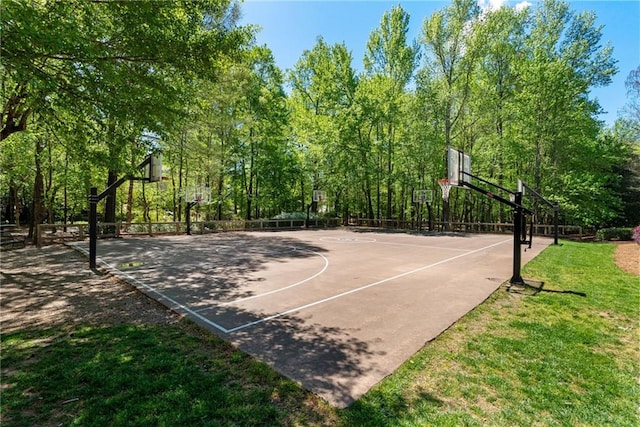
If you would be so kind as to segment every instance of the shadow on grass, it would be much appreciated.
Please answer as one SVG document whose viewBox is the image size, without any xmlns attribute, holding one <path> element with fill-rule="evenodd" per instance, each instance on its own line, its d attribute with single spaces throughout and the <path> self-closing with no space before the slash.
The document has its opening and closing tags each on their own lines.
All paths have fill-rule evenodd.
<svg viewBox="0 0 640 427">
<path fill-rule="evenodd" d="M 230 345 L 212 337 L 205 340 L 194 331 L 195 326 L 188 322 L 163 326 L 153 325 L 81 326 L 70 332 L 58 329 L 32 330 L 4 335 L 2 342 L 3 425 L 23 426 L 75 424 L 87 426 L 176 425 L 287 425 L 293 416 L 317 422 L 321 415 L 299 403 L 314 398 L 291 381 L 277 374 L 258 361 L 239 352 Z M 287 408 L 296 405 L 294 416 Z"/>
<path fill-rule="evenodd" d="M 94 274 L 88 267 L 88 263 L 82 255 L 66 247 L 57 245 L 39 249 L 32 247 L 3 254 L 0 272 L 2 280 L 0 306 L 0 319 L 3 334 L 30 328 L 48 328 L 62 326 L 66 327 L 81 323 L 97 324 L 130 323 L 139 323 L 143 316 L 146 323 L 168 323 L 176 320 L 177 316 L 165 310 L 158 310 L 159 304 L 136 291 L 132 287 L 107 276 Z"/>
<path fill-rule="evenodd" d="M 353 426 L 396 426 L 402 423 L 409 425 L 412 411 L 416 408 L 420 408 L 423 417 L 426 412 L 436 412 L 441 408 L 445 406 L 445 402 L 430 393 L 423 392 L 417 393 L 409 399 L 405 395 L 404 390 L 399 390 L 395 393 L 383 392 L 377 389 L 370 391 L 364 398 L 357 401 L 342 413 L 344 425 Z M 415 421 L 420 425 L 424 425 L 424 422 Z"/>
<path fill-rule="evenodd" d="M 82 256 L 65 247 L 53 246 L 40 250 L 33 248 L 3 260 L 2 309 L 0 313 L 3 327 L 2 356 L 3 412 L 2 419 L 27 420 L 15 425 L 42 425 L 41 420 L 58 419 L 65 423 L 73 420 L 83 425 L 200 425 L 206 418 L 214 424 L 266 425 L 273 424 L 287 425 L 299 417 L 307 422 L 317 416 L 318 408 L 328 408 L 319 399 L 253 358 L 246 356 L 216 338 L 215 348 L 196 355 L 198 363 L 194 365 L 193 355 L 180 350 L 191 340 L 176 316 L 145 296 L 113 278 L 93 274 Z M 269 328 L 263 324 L 236 334 L 234 343 L 248 353 L 259 357 L 277 370 L 316 392 L 328 392 L 344 405 L 353 402 L 352 389 L 354 382 L 375 368 L 375 356 L 367 344 L 349 336 L 349 331 L 321 326 L 296 316 L 282 317 L 278 328 Z M 292 258 L 310 258 L 321 249 L 287 240 L 284 247 L 297 244 L 295 252 L 246 239 L 242 247 L 226 247 L 234 253 L 223 255 L 233 267 L 215 291 L 233 297 L 248 295 L 238 291 L 246 274 L 259 271 L 269 262 L 284 262 Z M 147 246 L 158 246 L 157 262 L 175 262 L 160 242 L 149 239 Z M 197 238 L 207 252 L 204 256 L 191 248 L 184 256 L 205 264 L 213 252 Z M 228 306 L 226 310 L 233 319 L 252 321 L 257 315 Z M 210 288 L 203 276 L 187 278 L 192 291 L 199 286 L 205 291 Z M 234 361 L 245 361 L 240 369 L 234 369 Z M 322 419 L 333 410 L 321 409 Z M 201 331 L 192 322 L 184 322 Z"/>
<path fill-rule="evenodd" d="M 541 292 L 549 293 L 566 294 L 574 295 L 582 297 L 587 297 L 587 294 L 583 292 L 570 290 L 564 290 L 544 289 L 544 282 L 534 281 L 529 280 L 523 284 L 511 284 L 507 285 L 507 291 L 514 293 L 529 295 L 533 296 Z"/>
</svg>

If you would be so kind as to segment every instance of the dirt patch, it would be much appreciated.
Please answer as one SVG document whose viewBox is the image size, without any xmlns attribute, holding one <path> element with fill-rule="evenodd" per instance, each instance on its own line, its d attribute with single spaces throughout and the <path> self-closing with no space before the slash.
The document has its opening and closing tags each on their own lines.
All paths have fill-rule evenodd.
<svg viewBox="0 0 640 427">
<path fill-rule="evenodd" d="M 33 247 L 0 253 L 0 326 L 3 334 L 30 329 L 59 327 L 72 329 L 75 325 L 156 324 L 171 323 L 178 320 L 179 316 L 128 285 L 111 276 L 102 276 L 89 270 L 87 259 L 70 248 L 60 245 L 54 245 L 39 249 Z"/>
<path fill-rule="evenodd" d="M 618 242 L 615 253 L 615 262 L 621 269 L 630 273 L 640 276 L 640 244 L 633 242 Z"/>
</svg>

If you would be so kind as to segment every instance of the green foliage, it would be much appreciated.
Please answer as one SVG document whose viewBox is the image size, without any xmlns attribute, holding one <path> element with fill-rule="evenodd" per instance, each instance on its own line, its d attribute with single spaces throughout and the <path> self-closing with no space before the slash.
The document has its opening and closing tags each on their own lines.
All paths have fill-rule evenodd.
<svg viewBox="0 0 640 427">
<path fill-rule="evenodd" d="M 633 235 L 634 229 L 630 228 L 617 228 L 609 228 L 599 229 L 596 233 L 596 241 L 605 241 L 616 240 L 629 241 L 633 239 Z"/>
<path fill-rule="evenodd" d="M 153 2 L 17 1 L 4 3 L 2 17 L 3 41 L 0 53 L 3 58 L 3 87 L 10 89 L 3 93 L 2 138 L 20 130 L 19 123 L 26 122 L 34 113 L 50 114 L 59 109 L 67 109 L 80 118 L 109 119 L 125 123 L 134 122 L 136 127 L 159 131 L 175 116 L 174 107 L 182 95 L 185 80 L 195 73 L 214 76 L 222 58 L 230 55 L 244 43 L 244 30 L 236 30 L 231 15 L 227 14 L 227 2 L 214 0 L 194 2 Z"/>
<path fill-rule="evenodd" d="M 40 197 L 49 213 L 64 205 L 76 215 L 82 211 L 90 186 L 102 188 L 124 174 L 139 174 L 134 168 L 151 148 L 164 149 L 166 183 L 152 190 L 137 183 L 106 202 L 107 217 L 136 220 L 156 218 L 183 220 L 185 189 L 195 184 L 211 187 L 211 204 L 194 210 L 205 219 L 260 218 L 290 211 L 305 211 L 313 189 L 326 190 L 331 210 L 339 215 L 405 219 L 418 214 L 410 198 L 415 189 L 439 190 L 436 180 L 445 176 L 444 148 L 449 144 L 472 155 L 473 173 L 506 188 L 515 188 L 518 178 L 560 206 L 561 221 L 592 228 L 636 224 L 640 210 L 640 178 L 638 156 L 637 73 L 630 73 L 627 84 L 631 102 L 614 129 L 604 129 L 597 117 L 600 107 L 589 90 L 609 84 L 616 69 L 611 47 L 601 41 L 601 30 L 593 13 L 575 13 L 565 1 L 549 0 L 518 10 L 508 7 L 482 12 L 475 0 L 455 0 L 424 20 L 418 40 L 408 40 L 410 16 L 398 5 L 385 12 L 367 40 L 361 75 L 354 70 L 352 54 L 345 44 L 328 45 L 320 36 L 285 76 L 267 47 L 252 44 L 253 27 L 238 27 L 239 5 L 225 0 L 112 2 L 9 1 L 3 7 L 0 75 L 2 80 L 2 166 L 0 189 L 5 198 L 20 193 L 26 205 Z M 443 217 L 446 208 L 451 221 L 510 221 L 511 210 L 476 193 L 453 190 L 447 208 L 437 196 L 433 205 L 436 217 Z M 35 140 L 43 151 L 45 178 L 35 173 Z M 36 140 L 18 137 L 28 124 Z M 45 187 L 37 191 L 33 183 L 41 177 Z"/>
</svg>

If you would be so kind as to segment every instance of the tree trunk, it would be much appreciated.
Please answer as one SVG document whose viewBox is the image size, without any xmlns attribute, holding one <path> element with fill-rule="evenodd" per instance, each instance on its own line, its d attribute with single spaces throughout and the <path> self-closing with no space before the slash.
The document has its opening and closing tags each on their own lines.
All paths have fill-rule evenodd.
<svg viewBox="0 0 640 427">
<path fill-rule="evenodd" d="M 248 180 L 246 183 L 247 209 L 246 214 L 246 220 L 251 220 L 252 218 L 253 201 L 254 181 L 255 176 L 254 165 L 254 156 L 255 158 L 253 136 L 254 132 L 251 128 L 249 132 L 250 150 L 249 169 Z"/>
<path fill-rule="evenodd" d="M 184 200 L 183 194 L 184 188 L 184 183 L 183 179 L 184 171 L 184 147 L 186 143 L 186 131 L 184 131 L 181 137 L 180 142 L 178 174 L 178 197 L 176 209 L 177 211 L 177 218 L 178 222 L 182 222 L 182 208 Z"/>
<path fill-rule="evenodd" d="M 225 155 L 225 134 L 222 132 L 219 133 L 220 145 L 220 163 L 217 180 L 216 187 L 216 200 L 217 204 L 216 219 L 218 220 L 222 220 L 223 214 L 224 190 L 225 166 L 226 162 Z"/>
<path fill-rule="evenodd" d="M 55 194 L 57 190 L 53 185 L 53 175 L 52 152 L 52 144 L 47 144 L 48 163 L 47 180 L 45 192 L 46 198 L 46 204 L 45 211 L 47 215 L 49 225 L 55 223 L 54 212 L 55 198 Z M 55 229 L 51 231 L 55 232 Z"/>
<path fill-rule="evenodd" d="M 18 190 L 13 182 L 9 187 L 9 205 L 7 211 L 7 219 L 10 223 L 14 223 L 19 226 L 20 224 L 19 216 L 18 199 Z"/>
<path fill-rule="evenodd" d="M 64 199 L 63 216 L 63 223 L 65 224 L 69 223 L 68 202 L 68 170 L 69 162 L 68 155 L 69 154 L 65 153 L 65 161 L 64 182 L 64 186 L 63 195 Z M 66 225 L 63 231 L 66 232 L 67 230 Z"/>
<path fill-rule="evenodd" d="M 129 180 L 128 190 L 127 195 L 127 202 L 126 221 L 129 225 L 133 220 L 133 208 L 134 196 L 133 198 L 134 192 L 134 182 L 133 180 Z"/>
<path fill-rule="evenodd" d="M 114 188 L 109 195 L 105 198 L 105 204 L 104 223 L 116 223 L 116 193 L 117 189 Z M 116 170 L 109 170 L 108 175 L 107 184 L 106 182 L 107 188 L 118 180 Z M 109 234 L 113 233 L 115 230 L 112 231 L 112 225 L 108 229 Z"/>
<path fill-rule="evenodd" d="M 41 223 L 43 218 L 42 211 L 42 201 L 44 189 L 44 182 L 41 165 L 41 155 L 44 150 L 42 142 L 40 138 L 36 138 L 35 157 L 35 164 L 36 172 L 34 185 L 33 198 L 31 213 L 29 232 L 28 237 L 32 239 L 33 243 L 37 245 L 39 243 L 37 240 L 37 233 L 35 233 L 36 225 Z"/>
<path fill-rule="evenodd" d="M 150 205 L 147 200 L 146 195 L 146 186 L 143 182 L 142 191 L 143 211 L 143 217 L 145 222 L 149 223 L 151 222 L 150 213 Z"/>
<path fill-rule="evenodd" d="M 387 175 L 386 179 L 387 183 L 387 190 L 386 213 L 386 218 L 391 220 L 392 216 L 392 190 L 393 154 L 393 128 L 391 124 L 389 124 L 388 133 L 388 139 L 387 168 Z"/>
</svg>

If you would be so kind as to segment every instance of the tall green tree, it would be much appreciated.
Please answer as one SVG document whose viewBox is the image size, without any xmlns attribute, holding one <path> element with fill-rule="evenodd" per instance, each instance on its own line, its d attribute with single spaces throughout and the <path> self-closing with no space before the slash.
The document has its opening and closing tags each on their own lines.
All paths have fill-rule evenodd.
<svg viewBox="0 0 640 427">
<path fill-rule="evenodd" d="M 358 81 L 353 68 L 351 55 L 344 44 L 328 45 L 320 37 L 312 49 L 304 52 L 289 76 L 289 81 L 292 88 L 290 99 L 290 106 L 292 113 L 292 136 L 298 148 L 303 168 L 300 182 L 302 209 L 311 198 L 311 189 L 327 189 L 335 197 L 339 195 L 345 212 L 349 210 L 349 203 L 358 187 L 354 184 L 363 180 L 354 178 L 366 168 L 358 154 L 354 160 L 354 141 L 358 118 L 352 109 L 355 101 Z"/>
<path fill-rule="evenodd" d="M 608 199 L 603 183 L 610 168 L 608 164 L 603 165 L 598 137 L 601 125 L 597 120 L 597 113 L 601 110 L 597 102 L 589 97 L 589 91 L 593 88 L 609 84 L 616 69 L 611 47 L 601 45 L 601 27 L 595 25 L 595 16 L 590 11 L 577 14 L 571 11 L 567 3 L 555 0 L 546 0 L 532 12 L 532 23 L 518 66 L 518 90 L 515 96 L 518 114 L 515 118 L 514 134 L 521 146 L 518 169 L 520 175 L 537 189 L 552 197 L 563 198 L 569 206 L 575 206 L 568 215 L 591 216 L 594 224 L 610 215 L 604 209 L 588 207 L 583 201 L 599 199 L 603 201 Z M 602 170 L 595 169 L 600 165 Z"/>
<path fill-rule="evenodd" d="M 257 47 L 252 50 L 247 66 L 250 71 L 250 78 L 246 93 L 246 114 L 243 124 L 243 132 L 236 150 L 236 163 L 239 167 L 237 178 L 241 180 L 245 205 L 245 219 L 260 218 L 265 210 L 273 215 L 288 196 L 291 197 L 290 188 L 294 178 L 290 173 L 296 169 L 289 164 L 293 159 L 288 148 L 289 141 L 285 135 L 288 123 L 282 71 L 276 66 L 271 51 L 265 47 Z"/>
<path fill-rule="evenodd" d="M 473 82 L 478 64 L 480 49 L 475 28 L 479 23 L 480 8 L 475 0 L 455 0 L 443 10 L 435 12 L 432 16 L 424 20 L 421 41 L 425 56 L 424 67 L 420 70 L 421 76 L 418 82 L 429 87 L 424 93 L 432 93 L 436 96 L 432 99 L 437 103 L 435 113 L 439 118 L 432 123 L 438 127 L 438 133 L 442 135 L 441 153 L 445 152 L 445 147 L 454 144 L 456 135 L 455 130 L 467 110 Z M 443 203 L 443 220 L 448 224 L 450 209 L 449 200 Z M 460 149 L 469 151 L 463 144 L 455 144 Z"/>
<path fill-rule="evenodd" d="M 129 118 L 136 114 L 138 125 L 153 131 L 170 118 L 172 104 L 167 99 L 181 97 L 176 84 L 195 73 L 215 77 L 224 57 L 232 56 L 247 40 L 247 30 L 236 27 L 237 7 L 223 0 L 180 1 L 166 2 L 145 1 L 129 2 L 17 0 L 3 2 L 3 12 L 0 19 L 3 31 L 3 42 L 1 46 L 3 95 L 0 140 L 16 132 L 24 130 L 35 113 L 42 113 L 56 106 L 63 106 L 81 115 L 96 111 L 108 117 Z"/>
<path fill-rule="evenodd" d="M 395 6 L 390 11 L 383 14 L 379 27 L 370 34 L 364 58 L 365 73 L 370 80 L 371 96 L 375 105 L 374 115 L 369 118 L 375 123 L 376 132 L 375 137 L 379 151 L 379 176 L 384 176 L 386 191 L 386 218 L 393 218 L 393 190 L 395 178 L 395 155 L 398 136 L 398 128 L 401 122 L 403 99 L 407 86 L 412 79 L 418 57 L 419 49 L 416 42 L 410 43 L 407 39 L 410 16 L 401 6 Z M 377 202 L 380 204 L 380 195 Z"/>
<path fill-rule="evenodd" d="M 214 79 L 225 58 L 232 58 L 248 39 L 250 32 L 236 26 L 238 7 L 224 0 L 160 2 L 150 1 L 133 2 L 61 1 L 4 1 L 2 14 L 3 42 L 0 48 L 2 59 L 2 111 L 0 117 L 0 141 L 27 128 L 31 120 L 55 121 L 62 110 L 87 119 L 85 125 L 100 130 L 108 150 L 107 164 L 109 168 L 107 186 L 115 181 L 123 169 L 122 152 L 143 132 L 162 133 L 185 106 L 188 84 L 196 74 Z M 110 197 L 106 210 L 106 221 L 115 220 L 115 204 Z"/>
<path fill-rule="evenodd" d="M 505 188 L 511 185 L 518 179 L 514 166 L 517 155 L 514 149 L 518 146 L 513 134 L 513 125 L 518 109 L 515 99 L 519 84 L 518 64 L 524 50 L 529 12 L 526 8 L 517 10 L 509 7 L 502 7 L 496 10 L 484 11 L 481 24 L 476 26 L 477 39 L 482 40 L 480 57 L 470 106 L 472 126 L 478 131 L 477 145 L 474 151 L 474 168 L 483 170 L 486 178 Z M 492 221 L 496 216 L 500 222 L 506 222 L 511 209 L 498 203 L 490 203 L 481 198 L 478 202 L 478 217 L 483 221 Z"/>
<path fill-rule="evenodd" d="M 616 121 L 608 136 L 623 148 L 623 155 L 616 167 L 620 177 L 617 188 L 612 189 L 620 194 L 623 206 L 622 213 L 616 225 L 633 226 L 640 225 L 640 66 L 629 72 L 625 84 L 627 91 L 627 102 L 621 114 Z"/>
</svg>

